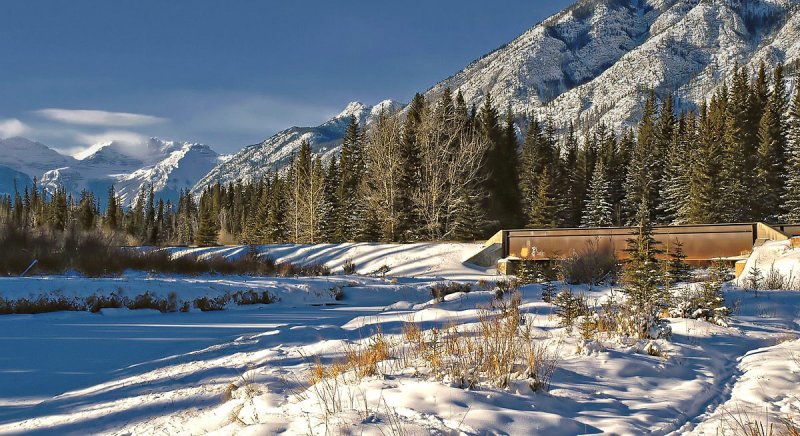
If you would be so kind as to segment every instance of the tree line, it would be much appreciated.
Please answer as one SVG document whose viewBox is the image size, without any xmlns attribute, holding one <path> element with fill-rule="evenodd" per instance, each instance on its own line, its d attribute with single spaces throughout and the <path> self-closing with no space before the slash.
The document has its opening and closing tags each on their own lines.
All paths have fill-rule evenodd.
<svg viewBox="0 0 800 436">
<path fill-rule="evenodd" d="M 738 222 L 800 222 L 800 76 L 791 94 L 782 64 L 770 71 L 763 63 L 753 75 L 741 67 L 699 108 L 678 110 L 671 94 L 660 98 L 652 91 L 646 99 L 641 120 L 635 127 L 618 133 L 603 124 L 579 133 L 571 124 L 560 133 L 552 119 L 526 118 L 508 108 L 501 114 L 488 93 L 480 107 L 468 107 L 461 93 L 447 90 L 433 100 L 417 94 L 406 109 L 398 113 L 382 113 L 367 127 L 350 118 L 339 154 L 325 161 L 304 141 L 284 171 L 266 171 L 260 181 L 209 186 L 196 197 L 183 190 L 176 202 L 155 200 L 152 187 L 144 187 L 130 209 L 123 208 L 112 185 L 104 212 L 95 196 L 86 190 L 76 199 L 61 188 L 51 195 L 35 187 L 0 199 L 0 220 L 22 228 L 104 230 L 126 234 L 133 242 L 147 244 L 185 244 L 377 241 L 480 240 L 501 229 L 528 227 L 558 227 L 638 225 L 644 207 L 649 220 L 658 224 Z"/>
</svg>

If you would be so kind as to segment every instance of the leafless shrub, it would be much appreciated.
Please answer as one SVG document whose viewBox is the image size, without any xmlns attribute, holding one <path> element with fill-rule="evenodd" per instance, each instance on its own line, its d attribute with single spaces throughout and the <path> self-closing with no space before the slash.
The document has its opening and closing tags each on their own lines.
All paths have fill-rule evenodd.
<svg viewBox="0 0 800 436">
<path fill-rule="evenodd" d="M 500 280 L 496 282 L 494 290 L 495 294 L 495 298 L 499 300 L 504 298 L 509 295 L 513 295 L 519 291 L 520 283 L 518 280 L 512 278 L 505 280 Z"/>
<path fill-rule="evenodd" d="M 353 259 L 347 258 L 343 266 L 343 273 L 346 275 L 352 275 L 356 274 L 357 270 L 357 268 L 355 264 L 352 260 Z"/>
<path fill-rule="evenodd" d="M 573 253 L 561 261 L 560 265 L 565 281 L 571 284 L 585 284 L 596 285 L 608 280 L 612 280 L 615 276 L 618 261 L 617 260 L 613 248 L 608 246 L 601 246 L 597 241 L 589 240 L 582 251 Z"/>
</svg>

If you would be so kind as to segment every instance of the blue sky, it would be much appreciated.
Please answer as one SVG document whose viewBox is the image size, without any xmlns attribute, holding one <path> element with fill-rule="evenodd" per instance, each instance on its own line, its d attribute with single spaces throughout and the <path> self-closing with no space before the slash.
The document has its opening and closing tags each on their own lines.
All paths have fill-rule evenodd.
<svg viewBox="0 0 800 436">
<path fill-rule="evenodd" d="M 203 142 L 226 154 L 293 125 L 317 125 L 341 110 L 354 99 L 369 104 L 388 98 L 407 102 L 415 91 L 422 91 L 571 3 L 567 1 L 483 0 L 455 0 L 386 2 L 373 0 L 333 1 L 158 0 L 116 1 L 103 0 L 5 1 L 0 19 L 0 137 L 23 135 L 68 152 L 111 138 L 135 141 L 140 135 Z"/>
</svg>

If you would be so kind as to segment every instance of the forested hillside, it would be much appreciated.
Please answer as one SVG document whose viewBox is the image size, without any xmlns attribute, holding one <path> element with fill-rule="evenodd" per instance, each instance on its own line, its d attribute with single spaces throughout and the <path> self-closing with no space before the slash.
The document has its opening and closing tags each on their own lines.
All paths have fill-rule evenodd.
<svg viewBox="0 0 800 436">
<path fill-rule="evenodd" d="M 660 100 L 651 92 L 639 125 L 618 135 L 601 123 L 596 130 L 557 135 L 553 119 L 525 119 L 507 108 L 502 114 L 489 96 L 479 108 L 468 108 L 461 94 L 446 91 L 433 102 L 418 94 L 405 112 L 382 112 L 368 128 L 351 116 L 340 152 L 324 162 L 305 141 L 285 171 L 267 172 L 255 183 L 216 184 L 204 190 L 197 200 L 185 190 L 177 203 L 155 199 L 151 190 L 142 190 L 132 209 L 124 209 L 113 187 L 107 196 L 108 209 L 101 212 L 98 199 L 86 190 L 78 199 L 61 190 L 50 196 L 37 188 L 3 198 L 0 207 L 3 222 L 25 229 L 103 231 L 125 234 L 141 244 L 186 244 L 371 241 L 472 240 L 484 238 L 502 228 L 634 225 L 639 207 L 646 207 L 653 223 L 800 222 L 800 93 L 781 65 L 771 69 L 763 65 L 753 74 L 741 67 L 697 112 L 676 111 L 672 97 Z"/>
</svg>

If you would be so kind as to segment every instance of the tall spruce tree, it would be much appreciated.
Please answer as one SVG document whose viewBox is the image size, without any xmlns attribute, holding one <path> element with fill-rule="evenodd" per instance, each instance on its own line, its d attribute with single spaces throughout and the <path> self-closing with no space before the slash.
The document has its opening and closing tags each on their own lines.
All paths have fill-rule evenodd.
<svg viewBox="0 0 800 436">
<path fill-rule="evenodd" d="M 627 224 L 635 224 L 641 203 L 651 207 L 650 214 L 651 219 L 656 216 L 652 209 L 655 198 L 653 193 L 657 188 L 654 160 L 657 154 L 657 142 L 655 121 L 656 107 L 655 94 L 651 92 L 645 103 L 642 120 L 639 125 L 637 140 L 631 155 L 624 187 L 625 195 L 623 202 L 623 214 L 625 215 Z"/>
<path fill-rule="evenodd" d="M 756 169 L 757 191 L 760 206 L 757 213 L 757 219 L 769 222 L 775 222 L 780 214 L 780 207 L 784 185 L 782 175 L 784 156 L 784 151 L 781 147 L 782 141 L 778 127 L 779 121 L 782 115 L 774 112 L 774 107 L 769 106 L 764 113 L 758 131 L 759 144 L 758 153 L 758 164 Z"/>
<path fill-rule="evenodd" d="M 800 73 L 795 80 L 795 89 L 792 101 L 788 127 L 788 163 L 786 169 L 787 176 L 783 204 L 785 212 L 784 221 L 791 223 L 800 223 Z"/>
<path fill-rule="evenodd" d="M 641 339 L 659 337 L 652 331 L 657 322 L 661 311 L 665 308 L 668 301 L 667 291 L 661 286 L 663 282 L 663 269 L 657 257 L 662 251 L 653 236 L 653 228 L 650 218 L 651 208 L 647 203 L 647 198 L 643 196 L 643 200 L 636 215 L 638 225 L 635 236 L 628 240 L 626 251 L 628 258 L 623 267 L 623 293 L 626 297 L 625 302 L 626 313 L 628 320 L 627 333 Z"/>
<path fill-rule="evenodd" d="M 113 183 L 109 188 L 108 193 L 107 208 L 105 220 L 105 223 L 109 230 L 116 231 L 118 227 L 118 207 L 117 198 L 115 190 Z"/>
<path fill-rule="evenodd" d="M 401 160 L 400 166 L 402 173 L 400 178 L 399 195 L 399 210 L 401 218 L 401 223 L 398 231 L 403 241 L 413 241 L 418 239 L 421 225 L 419 214 L 415 207 L 415 200 L 421 188 L 420 183 L 421 178 L 420 169 L 420 151 L 418 138 L 425 109 L 425 99 L 421 94 L 417 93 L 409 104 L 402 130 L 402 136 L 399 155 Z"/>
<path fill-rule="evenodd" d="M 198 229 L 195 238 L 195 244 L 199 246 L 212 246 L 217 244 L 219 228 L 216 214 L 215 213 L 211 192 L 207 190 L 201 197 L 200 206 L 199 205 L 200 213 L 198 223 Z"/>
<path fill-rule="evenodd" d="M 528 222 L 527 226 L 531 228 L 549 228 L 556 227 L 558 218 L 558 210 L 556 200 L 555 187 L 552 180 L 551 171 L 549 168 L 545 168 L 539 179 L 536 194 L 531 203 L 527 214 L 528 218 Z"/>
<path fill-rule="evenodd" d="M 585 227 L 607 227 L 612 225 L 612 207 L 609 201 L 610 191 L 609 193 L 610 186 L 607 177 L 603 161 L 601 158 L 595 166 L 595 168 L 590 185 L 588 196 L 585 202 L 586 204 L 581 224 Z"/>
<path fill-rule="evenodd" d="M 343 138 L 340 156 L 340 183 L 338 192 L 340 211 L 337 223 L 336 240 L 341 241 L 353 241 L 361 239 L 360 233 L 364 227 L 364 223 L 366 219 L 361 187 L 362 180 L 365 169 L 364 152 L 364 135 L 357 119 L 353 114 L 350 119 Z"/>
<path fill-rule="evenodd" d="M 484 189 L 489 193 L 486 205 L 487 215 L 492 227 L 499 229 L 507 225 L 508 220 L 507 216 L 508 202 L 507 195 L 506 164 L 507 154 L 505 150 L 504 132 L 500 124 L 500 116 L 498 110 L 493 105 L 491 94 L 487 93 L 477 115 L 477 120 L 480 132 L 489 143 L 484 160 L 483 177 Z"/>
<path fill-rule="evenodd" d="M 694 128 L 693 113 L 688 115 L 681 114 L 677 128 L 674 130 L 668 153 L 661 186 L 661 213 L 665 222 L 672 224 L 683 224 L 688 222 L 688 202 L 690 187 L 689 179 L 691 164 L 689 151 L 690 135 L 689 130 Z"/>
</svg>

